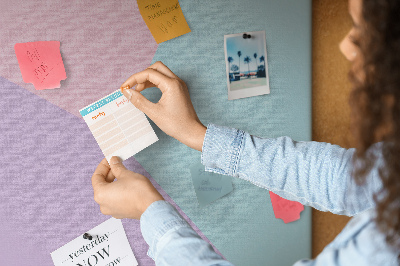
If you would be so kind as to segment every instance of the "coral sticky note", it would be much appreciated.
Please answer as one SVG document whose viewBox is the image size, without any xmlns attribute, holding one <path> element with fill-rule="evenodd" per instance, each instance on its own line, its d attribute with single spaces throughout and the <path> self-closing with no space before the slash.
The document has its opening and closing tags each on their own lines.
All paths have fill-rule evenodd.
<svg viewBox="0 0 400 266">
<path fill-rule="evenodd" d="M 157 0 L 153 1 L 145 0 L 137 0 L 138 7 L 141 14 L 145 22 L 157 43 L 160 43 L 185 34 L 191 31 L 185 19 L 178 1 L 176 0 Z"/>
<path fill-rule="evenodd" d="M 301 203 L 293 201 L 290 201 L 283 198 L 270 191 L 271 192 L 269 192 L 273 209 L 276 218 L 278 219 L 282 219 L 285 223 L 289 223 L 297 220 L 300 219 L 300 213 L 304 210 L 304 206 Z"/>
<path fill-rule="evenodd" d="M 39 42 L 17 43 L 14 47 L 24 82 L 33 84 L 36 90 L 60 88 L 60 80 L 64 80 L 67 78 L 63 62 L 60 51 L 60 41 L 37 41 Z"/>
</svg>

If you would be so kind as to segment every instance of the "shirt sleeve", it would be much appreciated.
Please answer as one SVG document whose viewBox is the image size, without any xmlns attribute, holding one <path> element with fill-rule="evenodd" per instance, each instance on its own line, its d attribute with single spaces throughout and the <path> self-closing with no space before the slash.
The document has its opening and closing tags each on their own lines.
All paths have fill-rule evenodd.
<svg viewBox="0 0 400 266">
<path fill-rule="evenodd" d="M 140 219 L 140 223 L 142 234 L 149 247 L 148 254 L 156 263 L 156 265 L 211 265 L 232 266 L 232 264 L 224 259 L 213 250 L 212 246 L 201 238 L 179 214 L 174 207 L 167 202 L 163 201 L 157 201 L 151 204 L 142 215 Z"/>
<path fill-rule="evenodd" d="M 233 176 L 249 181 L 255 185 L 269 190 L 286 199 L 296 201 L 323 211 L 329 211 L 333 213 L 351 216 L 371 208 L 375 205 L 373 198 L 374 193 L 380 189 L 381 184 L 377 168 L 372 170 L 363 186 L 357 185 L 351 176 L 352 166 L 352 158 L 356 149 L 346 149 L 326 143 L 314 142 L 303 142 L 295 141 L 288 137 L 270 138 L 261 138 L 253 136 L 240 130 L 209 124 L 207 130 L 203 144 L 202 157 L 202 162 L 206 167 L 207 171 Z"/>
</svg>

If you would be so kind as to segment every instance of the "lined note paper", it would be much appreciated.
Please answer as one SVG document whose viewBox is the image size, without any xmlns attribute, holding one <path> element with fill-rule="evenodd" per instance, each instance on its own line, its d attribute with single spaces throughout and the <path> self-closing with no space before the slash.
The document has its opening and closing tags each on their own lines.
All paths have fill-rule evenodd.
<svg viewBox="0 0 400 266">
<path fill-rule="evenodd" d="M 67 78 L 63 62 L 60 51 L 60 41 L 37 41 L 39 42 L 17 43 L 14 47 L 24 82 L 33 84 L 36 90 L 60 88 L 60 81 Z"/>
<path fill-rule="evenodd" d="M 158 139 L 144 113 L 131 104 L 121 92 L 117 90 L 94 103 L 80 110 L 80 113 L 84 119 L 101 149 L 108 162 L 112 156 L 117 156 L 124 160 L 130 157 L 157 141 Z"/>
</svg>

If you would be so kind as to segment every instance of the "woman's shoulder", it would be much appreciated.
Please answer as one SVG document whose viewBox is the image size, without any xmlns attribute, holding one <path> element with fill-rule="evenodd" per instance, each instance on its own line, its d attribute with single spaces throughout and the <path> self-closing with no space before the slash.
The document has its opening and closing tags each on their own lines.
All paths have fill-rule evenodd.
<svg viewBox="0 0 400 266">
<path fill-rule="evenodd" d="M 372 208 L 357 215 L 351 219 L 339 235 L 325 248 L 324 252 L 332 252 L 337 254 L 339 261 L 344 262 L 342 263 L 354 261 L 362 262 L 365 261 L 366 265 L 398 265 L 397 259 L 399 255 L 399 251 L 391 247 L 386 241 L 386 237 L 380 230 L 375 220 L 376 214 L 376 210 Z"/>
</svg>

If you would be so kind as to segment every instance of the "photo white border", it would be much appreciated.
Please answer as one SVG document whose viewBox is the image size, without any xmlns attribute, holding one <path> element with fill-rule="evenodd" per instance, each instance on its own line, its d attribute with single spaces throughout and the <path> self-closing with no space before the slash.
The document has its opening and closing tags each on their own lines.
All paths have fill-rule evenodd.
<svg viewBox="0 0 400 266">
<path fill-rule="evenodd" d="M 255 31 L 251 32 L 245 32 L 234 34 L 224 35 L 224 50 L 225 56 L 226 72 L 227 82 L 228 96 L 228 100 L 232 100 L 249 97 L 262 95 L 271 93 L 270 92 L 269 80 L 268 67 L 267 53 L 266 44 L 266 36 L 265 31 Z M 235 37 L 239 36 L 243 36 L 244 33 L 252 35 L 254 34 L 258 34 L 262 35 L 262 40 L 264 43 L 263 45 L 264 49 L 266 80 L 266 86 L 262 86 L 249 88 L 233 91 L 230 90 L 229 71 L 229 67 L 227 51 L 227 38 Z"/>
</svg>

